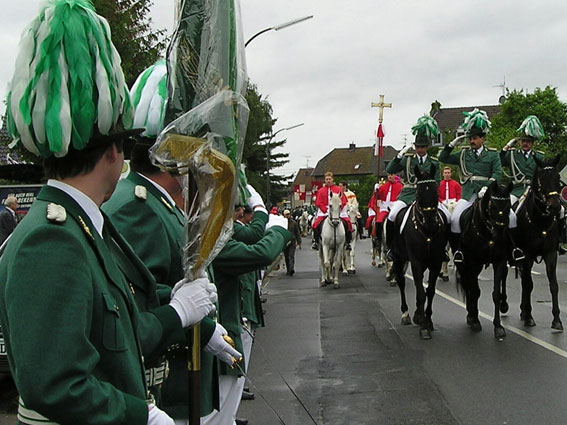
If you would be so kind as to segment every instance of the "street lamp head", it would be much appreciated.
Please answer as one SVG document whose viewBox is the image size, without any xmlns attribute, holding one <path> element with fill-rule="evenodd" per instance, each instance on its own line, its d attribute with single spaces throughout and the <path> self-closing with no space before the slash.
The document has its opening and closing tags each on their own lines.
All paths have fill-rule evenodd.
<svg viewBox="0 0 567 425">
<path fill-rule="evenodd" d="M 273 27 L 274 30 L 277 31 L 288 27 L 305 21 L 313 18 L 313 15 L 295 19 L 290 21 Z"/>
</svg>

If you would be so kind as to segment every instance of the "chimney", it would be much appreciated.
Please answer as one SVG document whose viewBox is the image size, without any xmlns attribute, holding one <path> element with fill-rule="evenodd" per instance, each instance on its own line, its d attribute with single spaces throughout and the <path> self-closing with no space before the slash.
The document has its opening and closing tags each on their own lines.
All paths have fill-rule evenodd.
<svg viewBox="0 0 567 425">
<path fill-rule="evenodd" d="M 349 151 L 355 151 L 356 147 L 355 143 L 353 142 L 352 141 L 349 145 Z"/>
</svg>

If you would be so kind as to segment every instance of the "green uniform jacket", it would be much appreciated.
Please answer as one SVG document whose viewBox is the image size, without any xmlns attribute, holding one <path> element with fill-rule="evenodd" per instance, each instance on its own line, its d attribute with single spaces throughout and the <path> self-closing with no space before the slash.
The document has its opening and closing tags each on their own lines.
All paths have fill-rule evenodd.
<svg viewBox="0 0 567 425">
<path fill-rule="evenodd" d="M 540 160 L 544 160 L 544 153 L 539 151 L 532 150 L 527 160 L 521 149 L 514 150 L 502 151 L 500 153 L 500 157 L 502 165 L 510 168 L 510 174 L 514 185 L 511 194 L 512 194 L 519 198 L 531 184 L 535 173 L 536 166 L 534 156 Z M 512 160 L 514 162 L 515 168 L 512 167 Z"/>
<path fill-rule="evenodd" d="M 212 263 L 216 280 L 218 295 L 218 313 L 219 321 L 227 330 L 229 335 L 235 342 L 237 350 L 244 355 L 241 338 L 241 319 L 242 315 L 241 308 L 241 288 L 239 275 L 269 266 L 280 254 L 291 238 L 291 234 L 280 226 L 274 226 L 265 232 L 264 238 L 251 246 L 231 238 Z M 229 369 L 222 365 L 221 373 L 240 375 L 238 368 Z M 245 363 L 241 362 L 242 368 Z"/>
<path fill-rule="evenodd" d="M 60 424 L 147 424 L 147 410 L 143 355 L 150 356 L 165 349 L 168 335 L 181 329 L 180 319 L 170 306 L 156 308 L 152 313 L 140 313 L 131 292 L 134 286 L 120 270 L 111 252 L 112 237 L 130 260 L 136 258 L 108 221 L 104 226 L 105 240 L 99 236 L 87 215 L 73 199 L 59 189 L 45 185 L 25 218 L 16 229 L 0 261 L 0 317 L 13 377 L 26 407 Z M 65 222 L 50 222 L 46 216 L 47 207 L 51 202 L 66 209 Z M 146 269 L 140 264 L 140 275 L 152 279 Z M 158 297 L 149 293 L 147 298 L 153 304 Z"/>
<path fill-rule="evenodd" d="M 439 160 L 444 163 L 460 166 L 461 174 L 462 198 L 468 200 L 480 191 L 482 187 L 488 186 L 492 181 L 501 179 L 502 175 L 502 168 L 500 158 L 498 152 L 494 149 L 485 147 L 479 156 L 469 147 L 463 147 L 461 151 L 452 153 L 453 147 L 446 145 L 439 156 Z"/>
<path fill-rule="evenodd" d="M 439 161 L 430 155 L 428 155 L 424 163 L 420 165 L 416 153 L 405 154 L 402 159 L 396 157 L 387 164 L 386 172 L 390 174 L 395 174 L 401 172 L 402 181 L 404 186 L 397 199 L 408 205 L 412 203 L 415 199 L 417 178 L 414 172 L 415 166 L 418 166 L 421 172 L 425 173 L 429 173 L 431 166 L 435 167 L 435 179 L 438 185 L 440 182 Z"/>
<path fill-rule="evenodd" d="M 254 328 L 263 327 L 264 323 L 263 310 L 257 283 L 259 271 L 255 270 L 239 276 L 241 284 L 242 298 L 242 315 L 248 319 Z M 250 245 L 259 241 L 264 235 L 265 227 L 268 221 L 268 215 L 262 211 L 255 211 L 253 219 L 248 226 L 236 221 L 233 227 L 233 239 Z"/>
<path fill-rule="evenodd" d="M 120 180 L 111 198 L 101 207 L 110 217 L 113 223 L 131 245 L 133 249 L 150 271 L 157 282 L 165 285 L 166 291 L 162 287 L 159 291 L 163 304 L 169 301 L 171 288 L 184 277 L 182 258 L 185 219 L 183 213 L 173 204 L 149 181 L 132 171 L 126 179 Z M 188 418 L 189 408 L 187 357 L 189 341 L 184 332 L 178 336 L 178 349 L 168 351 L 167 359 L 169 363 L 170 373 L 162 387 L 160 407 L 176 419 Z M 218 379 L 218 366 L 214 356 L 201 350 L 201 415 L 205 416 L 219 406 Z M 207 317 L 201 323 L 201 347 L 205 347 L 215 330 L 215 322 Z M 136 196 L 135 189 L 138 185 L 145 188 L 145 196 Z M 137 296 L 138 305 L 146 303 Z"/>
</svg>

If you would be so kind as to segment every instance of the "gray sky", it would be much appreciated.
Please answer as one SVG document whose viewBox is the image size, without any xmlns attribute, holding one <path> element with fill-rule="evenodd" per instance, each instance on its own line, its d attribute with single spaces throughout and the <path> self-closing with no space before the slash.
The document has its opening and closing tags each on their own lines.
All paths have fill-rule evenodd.
<svg viewBox="0 0 567 425">
<path fill-rule="evenodd" d="M 352 141 L 358 146 L 373 145 L 378 121 L 378 110 L 369 106 L 383 94 L 394 107 L 384 111 L 385 143 L 399 148 L 418 117 L 429 111 L 431 102 L 437 99 L 446 107 L 496 104 L 501 92 L 499 86 L 505 79 L 508 89 L 532 90 L 549 85 L 557 87 L 561 100 L 567 101 L 567 4 L 564 0 L 541 0 L 533 3 L 523 0 L 476 1 L 462 0 L 357 0 L 347 2 L 336 0 L 240 0 L 245 40 L 259 31 L 302 16 L 315 15 L 312 20 L 278 31 L 271 31 L 259 36 L 246 49 L 249 78 L 269 100 L 278 119 L 274 131 L 303 122 L 304 126 L 278 134 L 288 139 L 284 149 L 290 153 L 290 164 L 275 171 L 280 174 L 291 173 L 308 164 L 315 167 L 317 161 L 335 147 L 347 147 Z M 0 70 L 0 97 L 5 98 L 6 85 L 12 76 L 19 35 L 38 10 L 39 0 L 10 1 L 0 17 L 0 56 L 4 62 Z M 171 28 L 173 0 L 154 0 L 153 14 L 156 25 Z"/>
</svg>

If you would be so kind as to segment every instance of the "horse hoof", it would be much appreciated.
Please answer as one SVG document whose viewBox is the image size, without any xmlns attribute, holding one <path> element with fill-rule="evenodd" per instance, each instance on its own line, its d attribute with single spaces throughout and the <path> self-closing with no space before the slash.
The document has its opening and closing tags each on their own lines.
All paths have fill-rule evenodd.
<svg viewBox="0 0 567 425">
<path fill-rule="evenodd" d="M 471 327 L 471 330 L 475 332 L 479 332 L 482 331 L 482 327 L 480 321 L 476 321 L 472 323 L 470 327 Z"/>
<path fill-rule="evenodd" d="M 509 306 L 507 302 L 506 301 L 502 302 L 501 302 L 499 311 L 503 314 L 507 313 L 509 309 Z"/>
<path fill-rule="evenodd" d="M 396 287 L 397 285 L 397 283 L 395 279 L 391 279 L 393 280 L 389 280 L 390 286 L 391 287 Z"/>
<path fill-rule="evenodd" d="M 320 283 L 320 287 L 325 287 L 327 284 L 327 282 L 325 281 L 321 281 Z"/>
<path fill-rule="evenodd" d="M 432 338 L 431 331 L 430 333 L 429 329 L 420 329 L 420 338 L 423 340 L 429 340 Z"/>
<path fill-rule="evenodd" d="M 494 328 L 494 334 L 495 338 L 499 340 L 503 340 L 506 336 L 506 333 L 504 328 L 500 326 Z"/>
<path fill-rule="evenodd" d="M 423 316 L 416 313 L 415 313 L 413 317 L 413 322 L 416 324 L 420 325 L 424 325 L 425 319 Z"/>
<path fill-rule="evenodd" d="M 523 314 L 523 312 L 520 316 L 520 318 L 523 322 L 524 326 L 528 327 L 532 327 L 536 326 L 536 324 L 531 314 Z"/>
<path fill-rule="evenodd" d="M 372 266 L 376 266 L 376 262 L 374 261 L 372 261 L 371 264 Z"/>
<path fill-rule="evenodd" d="M 447 276 L 442 276 L 442 280 L 443 282 L 447 282 L 449 281 L 449 277 Z"/>
<path fill-rule="evenodd" d="M 340 286 L 338 282 L 335 282 L 334 285 L 334 289 L 338 289 Z"/>
<path fill-rule="evenodd" d="M 378 268 L 382 268 L 383 266 L 382 262 L 381 264 L 380 262 L 378 265 Z"/>
<path fill-rule="evenodd" d="M 348 274 L 356 274 L 356 272 L 353 268 L 352 270 L 348 270 Z"/>
<path fill-rule="evenodd" d="M 344 270 L 342 271 L 343 275 L 347 275 L 349 272 L 346 270 Z"/>
<path fill-rule="evenodd" d="M 560 331 L 563 331 L 564 329 L 560 320 L 553 320 L 552 323 L 552 329 Z"/>
<path fill-rule="evenodd" d="M 412 323 L 410 316 L 406 313 L 404 315 L 403 313 L 401 320 L 401 324 L 405 326 L 407 325 L 411 325 Z"/>
</svg>

